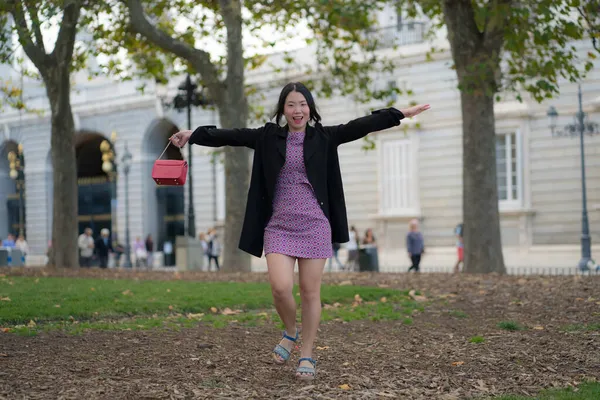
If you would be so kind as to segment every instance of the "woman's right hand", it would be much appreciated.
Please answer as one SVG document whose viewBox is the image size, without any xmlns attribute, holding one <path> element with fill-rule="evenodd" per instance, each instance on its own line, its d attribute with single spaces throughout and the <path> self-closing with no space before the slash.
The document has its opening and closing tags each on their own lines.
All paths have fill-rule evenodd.
<svg viewBox="0 0 600 400">
<path fill-rule="evenodd" d="M 193 132 L 194 131 L 188 130 L 184 130 L 178 132 L 171 136 L 169 140 L 176 146 L 181 148 L 182 147 L 188 142 Z"/>
</svg>

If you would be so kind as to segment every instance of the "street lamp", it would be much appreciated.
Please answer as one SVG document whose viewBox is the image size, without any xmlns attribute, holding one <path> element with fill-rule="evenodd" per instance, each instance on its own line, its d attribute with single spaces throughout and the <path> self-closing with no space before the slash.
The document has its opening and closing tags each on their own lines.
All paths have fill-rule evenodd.
<svg viewBox="0 0 600 400">
<path fill-rule="evenodd" d="M 185 80 L 178 86 L 179 92 L 170 102 L 163 102 L 163 106 L 167 107 L 171 106 L 179 112 L 187 110 L 187 126 L 188 130 L 192 130 L 191 121 L 191 106 L 204 106 L 210 103 L 203 94 L 203 90 L 197 91 L 198 85 L 192 81 L 188 73 Z M 196 234 L 194 206 L 193 192 L 192 161 L 192 148 L 188 145 L 188 200 L 188 215 L 187 232 L 188 236 L 195 238 Z"/>
<path fill-rule="evenodd" d="M 102 154 L 102 170 L 107 174 L 110 183 L 111 211 L 111 231 L 113 239 L 116 238 L 116 195 L 117 190 L 116 186 L 117 176 L 117 166 L 115 162 L 116 158 L 115 152 L 114 152 L 117 136 L 116 132 L 112 131 L 110 140 L 103 140 L 100 145 L 100 150 Z"/>
<path fill-rule="evenodd" d="M 24 170 L 25 164 L 22 144 L 17 145 L 17 152 L 12 151 L 8 153 L 9 169 L 10 169 L 9 174 L 10 178 L 14 180 L 19 198 L 19 235 L 24 235 L 24 204 L 25 180 Z"/>
<path fill-rule="evenodd" d="M 591 240 L 589 230 L 589 224 L 587 208 L 586 182 L 585 167 L 584 140 L 584 135 L 593 135 L 600 134 L 599 124 L 587 120 L 587 115 L 583 112 L 581 84 L 578 87 L 578 111 L 574 117 L 574 123 L 565 125 L 562 130 L 557 129 L 557 123 L 558 113 L 555 107 L 549 107 L 547 114 L 550 120 L 550 127 L 553 137 L 573 137 L 578 135 L 580 139 L 581 176 L 582 184 L 582 220 L 581 249 L 582 257 L 578 265 L 579 269 L 583 271 L 591 269 L 595 264 L 591 257 Z"/>
<path fill-rule="evenodd" d="M 132 268 L 130 249 L 130 241 L 129 218 L 129 186 L 128 175 L 130 170 L 132 155 L 129 151 L 127 146 L 127 142 L 125 142 L 124 152 L 121 161 L 123 169 L 125 176 L 125 200 L 126 232 L 126 251 L 125 268 Z"/>
</svg>

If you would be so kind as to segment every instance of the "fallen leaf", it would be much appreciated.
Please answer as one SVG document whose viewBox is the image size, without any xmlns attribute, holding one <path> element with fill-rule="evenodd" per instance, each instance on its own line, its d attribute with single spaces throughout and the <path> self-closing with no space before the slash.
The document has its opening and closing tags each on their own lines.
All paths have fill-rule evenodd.
<svg viewBox="0 0 600 400">
<path fill-rule="evenodd" d="M 165 290 L 169 293 L 172 291 L 169 289 Z"/>
<path fill-rule="evenodd" d="M 191 313 L 189 313 L 185 316 L 189 319 L 199 319 L 203 317 L 204 315 L 204 313 L 195 313 L 197 314 Z"/>
<path fill-rule="evenodd" d="M 168 308 L 169 310 L 173 310 L 173 306 L 171 305 L 169 305 Z"/>
<path fill-rule="evenodd" d="M 4 353 L 0 353 L 0 357 L 8 357 L 8 354 Z"/>
<path fill-rule="evenodd" d="M 341 365 L 346 366 L 350 365 L 349 364 L 349 362 L 345 362 Z"/>
<path fill-rule="evenodd" d="M 585 301 L 585 299 L 581 298 L 579 298 L 579 297 L 574 300 L 576 301 Z"/>
<path fill-rule="evenodd" d="M 58 308 L 62 307 L 61 306 L 60 304 L 57 304 L 53 307 Z"/>
<path fill-rule="evenodd" d="M 427 299 L 425 296 L 419 295 L 416 294 L 416 290 L 412 289 L 414 290 L 409 291 L 409 296 L 414 299 L 414 300 L 419 302 L 420 301 L 426 301 Z"/>
<path fill-rule="evenodd" d="M 339 286 L 343 286 L 352 285 L 352 281 L 348 280 L 345 280 L 341 282 L 340 281 Z"/>
<path fill-rule="evenodd" d="M 194 357 L 189 359 L 192 361 L 198 361 L 201 359 L 197 357 Z"/>
<path fill-rule="evenodd" d="M 262 312 L 255 315 L 258 316 L 268 317 L 268 314 L 266 312 Z"/>
<path fill-rule="evenodd" d="M 349 390 L 351 389 L 350 385 L 346 384 L 343 384 L 339 386 L 340 389 L 345 390 Z"/>
<path fill-rule="evenodd" d="M 533 329 L 536 330 L 544 330 L 544 327 L 542 326 L 534 326 Z"/>
<path fill-rule="evenodd" d="M 28 327 L 32 328 L 36 326 L 36 323 L 32 320 L 31 319 L 27 325 Z"/>
<path fill-rule="evenodd" d="M 243 312 L 242 310 L 232 310 L 229 308 L 225 308 L 221 313 L 224 315 L 235 315 L 239 314 Z"/>
<path fill-rule="evenodd" d="M 324 347 L 317 346 L 316 349 L 319 350 L 326 350 L 330 348 L 329 346 L 322 346 Z"/>
<path fill-rule="evenodd" d="M 216 313 L 217 313 L 218 310 L 216 309 L 218 308 L 212 307 L 210 309 L 211 312 Z"/>
<path fill-rule="evenodd" d="M 480 289 L 479 294 L 484 295 L 482 294 L 486 294 L 486 291 L 485 290 L 481 290 Z"/>
<path fill-rule="evenodd" d="M 383 297 L 379 300 L 383 303 L 386 303 L 387 302 L 387 298 L 385 297 Z"/>
<path fill-rule="evenodd" d="M 36 278 L 34 282 L 34 283 L 38 284 L 36 283 L 39 283 L 39 278 Z"/>
<path fill-rule="evenodd" d="M 11 331 L 10 328 L 1 328 L 0 330 L 5 333 L 7 333 Z"/>
<path fill-rule="evenodd" d="M 128 289 L 124 291 L 121 293 L 124 295 L 133 295 L 133 293 Z"/>
<path fill-rule="evenodd" d="M 90 288 L 91 291 L 95 291 L 96 289 L 93 287 Z"/>
<path fill-rule="evenodd" d="M 355 302 L 360 303 L 362 303 L 363 299 L 361 298 L 359 294 L 356 294 L 354 297 Z"/>
<path fill-rule="evenodd" d="M 300 391 L 308 391 L 313 389 L 317 386 L 315 385 L 310 385 L 300 388 Z"/>
<path fill-rule="evenodd" d="M 9 302 L 12 300 L 8 297 L 0 297 L 0 301 L 5 301 Z"/>
<path fill-rule="evenodd" d="M 458 362 L 454 362 L 453 361 L 452 366 L 459 366 L 464 364 L 464 362 L 462 361 L 456 361 Z"/>
</svg>

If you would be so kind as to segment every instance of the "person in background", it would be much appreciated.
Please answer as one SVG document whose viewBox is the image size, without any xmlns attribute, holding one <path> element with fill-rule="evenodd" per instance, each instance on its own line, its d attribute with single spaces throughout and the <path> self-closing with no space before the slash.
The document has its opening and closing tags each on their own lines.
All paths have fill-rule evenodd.
<svg viewBox="0 0 600 400">
<path fill-rule="evenodd" d="M 199 233 L 199 234 L 198 238 L 203 249 L 204 258 L 204 262 L 205 260 L 207 266 L 207 270 L 210 270 L 210 264 L 209 266 L 210 261 L 208 251 L 208 245 L 206 233 L 203 232 Z"/>
<path fill-rule="evenodd" d="M 339 268 L 339 269 L 343 269 L 343 265 L 340 261 L 338 257 L 338 253 L 341 246 L 339 243 L 333 243 L 333 256 L 329 258 L 328 265 L 328 269 L 331 273 L 333 261 L 331 260 L 335 259 L 336 262 Z"/>
<path fill-rule="evenodd" d="M 376 240 L 374 236 L 373 232 L 371 228 L 369 228 L 365 231 L 365 235 L 362 242 L 363 245 L 369 245 L 376 246 Z"/>
<path fill-rule="evenodd" d="M 349 233 L 349 240 L 345 245 L 348 252 L 348 258 L 344 269 L 348 271 L 353 271 L 357 269 L 358 262 L 358 258 L 359 236 L 355 226 L 351 226 Z"/>
<path fill-rule="evenodd" d="M 464 251 L 463 228 L 463 223 L 461 223 L 456 226 L 455 231 L 455 235 L 457 239 L 456 245 L 457 247 L 457 261 L 454 267 L 454 273 L 458 273 L 460 271 L 459 267 L 461 263 L 464 263 Z"/>
<path fill-rule="evenodd" d="M 419 225 L 418 220 L 414 219 L 409 222 L 409 231 L 406 237 L 406 246 L 409 258 L 411 259 L 412 264 L 408 271 L 409 272 L 414 269 L 418 273 L 419 271 L 421 258 L 423 253 L 425 252 L 423 235 L 419 230 Z"/>
<path fill-rule="evenodd" d="M 27 241 L 25 239 L 24 235 L 20 234 L 17 239 L 15 243 L 15 247 L 20 250 L 23 254 L 24 256 L 28 254 L 29 253 L 29 249 Z"/>
<path fill-rule="evenodd" d="M 92 237 L 92 229 L 88 227 L 89 228 L 85 228 L 84 233 L 81 234 L 78 239 L 78 244 L 79 252 L 80 256 L 79 261 L 81 267 L 91 267 L 93 252 L 94 254 L 94 240 Z"/>
<path fill-rule="evenodd" d="M 13 234 L 9 233 L 7 236 L 7 238 L 2 241 L 2 247 L 9 248 L 15 248 L 15 238 Z"/>
<path fill-rule="evenodd" d="M 136 261 L 135 263 L 137 268 L 141 267 L 142 265 L 146 267 L 148 266 L 147 259 L 147 252 L 145 244 L 141 237 L 137 236 L 133 246 Z"/>
<path fill-rule="evenodd" d="M 152 236 L 151 234 L 148 234 L 145 240 L 145 245 L 147 256 L 147 264 L 151 269 L 153 265 L 153 253 L 154 245 L 153 241 Z"/>
<path fill-rule="evenodd" d="M 100 237 L 96 240 L 95 246 L 96 254 L 98 257 L 100 264 L 100 268 L 107 268 L 108 262 L 109 253 L 114 252 L 109 236 L 111 235 L 109 229 L 103 228 L 101 231 Z"/>
<path fill-rule="evenodd" d="M 213 259 L 215 262 L 217 272 L 220 268 L 219 265 L 219 261 L 218 259 L 220 255 L 221 251 L 221 246 L 217 236 L 216 230 L 215 228 L 211 228 L 208 233 L 208 254 L 209 262 L 208 269 L 210 272 L 210 268 Z"/>
</svg>

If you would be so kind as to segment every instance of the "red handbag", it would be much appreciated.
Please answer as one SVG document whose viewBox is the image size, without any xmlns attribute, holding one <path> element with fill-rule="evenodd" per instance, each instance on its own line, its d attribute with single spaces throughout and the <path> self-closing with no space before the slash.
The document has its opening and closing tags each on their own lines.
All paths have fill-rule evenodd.
<svg viewBox="0 0 600 400">
<path fill-rule="evenodd" d="M 155 162 L 152 169 L 152 177 L 157 185 L 166 186 L 180 186 L 185 184 L 188 170 L 188 163 L 184 160 L 161 160 L 161 158 L 171 143 L 169 140 L 169 142 L 159 157 Z"/>
</svg>

